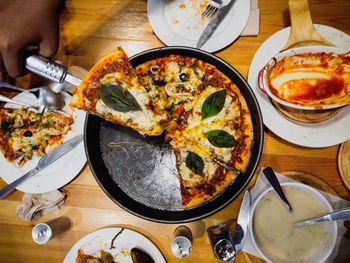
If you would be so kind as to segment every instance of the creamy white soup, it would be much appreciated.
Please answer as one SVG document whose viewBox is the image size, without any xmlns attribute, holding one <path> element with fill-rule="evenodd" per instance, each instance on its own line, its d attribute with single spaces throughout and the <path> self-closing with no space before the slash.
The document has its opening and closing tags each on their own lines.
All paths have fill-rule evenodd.
<svg viewBox="0 0 350 263">
<path fill-rule="evenodd" d="M 322 245 L 325 241 L 328 232 L 325 224 L 319 224 L 294 228 L 293 225 L 295 222 L 324 214 L 325 212 L 316 199 L 308 193 L 301 189 L 287 186 L 283 188 L 288 200 L 293 208 L 294 212 L 290 213 L 274 191 L 268 192 L 260 201 L 256 207 L 253 217 L 253 231 L 257 244 L 264 254 L 276 262 L 303 262 L 312 256 Z"/>
</svg>

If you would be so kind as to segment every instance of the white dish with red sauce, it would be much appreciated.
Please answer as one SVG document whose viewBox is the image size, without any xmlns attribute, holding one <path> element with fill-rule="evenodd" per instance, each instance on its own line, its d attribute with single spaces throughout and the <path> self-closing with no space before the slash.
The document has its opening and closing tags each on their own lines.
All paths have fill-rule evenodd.
<svg viewBox="0 0 350 263">
<path fill-rule="evenodd" d="M 249 70 L 248 81 L 259 103 L 263 118 L 263 122 L 269 130 L 278 136 L 290 142 L 300 146 L 316 148 L 333 146 L 343 142 L 350 138 L 350 105 L 342 107 L 340 111 L 333 117 L 325 121 L 314 124 L 308 124 L 298 123 L 287 118 L 279 111 L 271 101 L 270 97 L 265 94 L 258 86 L 258 76 L 259 72 L 269 61 L 273 57 L 284 48 L 290 34 L 290 27 L 286 27 L 278 31 L 266 39 L 257 51 L 252 60 Z M 346 50 L 350 50 L 350 36 L 340 30 L 324 25 L 314 24 L 316 30 L 326 39 L 330 40 L 338 47 Z"/>
<path fill-rule="evenodd" d="M 259 88 L 273 100 L 283 105 L 293 108 L 307 110 L 331 109 L 341 107 L 350 103 L 350 52 L 340 48 L 327 46 L 306 46 L 285 50 L 279 53 L 271 59 L 259 72 L 258 81 Z"/>
</svg>

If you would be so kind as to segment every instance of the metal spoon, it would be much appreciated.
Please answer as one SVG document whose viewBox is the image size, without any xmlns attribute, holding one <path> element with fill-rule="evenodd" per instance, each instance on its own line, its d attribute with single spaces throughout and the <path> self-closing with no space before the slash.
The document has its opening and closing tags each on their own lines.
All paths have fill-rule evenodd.
<svg viewBox="0 0 350 263">
<path fill-rule="evenodd" d="M 263 169 L 263 173 L 273 188 L 281 199 L 287 206 L 290 213 L 294 212 L 293 211 L 293 209 L 286 197 L 280 184 L 277 177 L 272 168 L 268 166 Z"/>
<path fill-rule="evenodd" d="M 33 88 L 28 90 L 17 87 L 6 82 L 0 81 L 0 87 L 4 88 L 11 91 L 22 92 L 27 92 L 31 93 L 35 95 L 39 103 L 40 104 L 48 108 L 49 109 L 60 109 L 64 107 L 65 103 L 65 102 L 61 94 L 53 92 L 49 87 L 44 86 L 36 88 Z"/>
</svg>

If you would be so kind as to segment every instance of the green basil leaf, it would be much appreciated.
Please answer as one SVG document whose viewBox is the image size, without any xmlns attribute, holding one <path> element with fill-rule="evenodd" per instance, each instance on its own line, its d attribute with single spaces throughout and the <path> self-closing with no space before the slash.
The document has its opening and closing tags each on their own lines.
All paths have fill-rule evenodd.
<svg viewBox="0 0 350 263">
<path fill-rule="evenodd" d="M 196 174 L 201 175 L 203 175 L 204 166 L 204 162 L 202 158 L 197 154 L 193 152 L 189 152 L 186 158 L 186 165 L 190 170 Z"/>
<path fill-rule="evenodd" d="M 206 138 L 208 139 L 210 143 L 216 147 L 223 148 L 229 148 L 235 146 L 237 142 L 236 141 L 234 137 L 228 133 L 222 130 L 212 130 L 210 131 L 205 133 Z"/>
<path fill-rule="evenodd" d="M 121 112 L 140 111 L 141 109 L 140 105 L 138 103 L 132 94 L 128 91 L 124 89 L 119 85 L 109 84 L 111 83 L 105 83 L 107 84 L 102 84 L 99 90 L 99 94 L 103 102 L 109 107 L 114 110 Z"/>
<path fill-rule="evenodd" d="M 201 109 L 202 113 L 202 120 L 206 119 L 206 118 L 217 115 L 220 112 L 224 106 L 226 95 L 226 90 L 223 89 L 211 94 L 204 102 Z"/>
</svg>

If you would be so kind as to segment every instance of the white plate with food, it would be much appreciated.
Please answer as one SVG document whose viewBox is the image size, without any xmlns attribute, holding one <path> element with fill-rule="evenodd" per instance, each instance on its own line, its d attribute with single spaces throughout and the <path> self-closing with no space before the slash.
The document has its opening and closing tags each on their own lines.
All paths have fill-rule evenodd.
<svg viewBox="0 0 350 263">
<path fill-rule="evenodd" d="M 86 163 L 86 158 L 84 145 L 82 142 L 74 149 L 63 156 L 58 160 L 29 179 L 17 187 L 18 190 L 28 193 L 43 193 L 58 189 L 68 183 L 79 173 Z M 41 157 L 35 156 L 35 155 L 24 162 L 20 163 L 17 161 L 10 162 L 5 158 L 3 154 L 0 154 L 0 176 L 5 182 L 9 184 L 35 167 Z M 71 98 L 71 96 L 66 93 L 61 93 L 64 94 L 66 105 L 62 110 L 68 113 L 73 117 L 73 122 L 70 126 L 70 129 L 63 139 L 65 141 L 77 135 L 83 134 L 86 115 L 84 111 L 76 110 L 73 112 L 68 104 Z M 13 99 L 33 105 L 36 99 L 34 95 L 29 93 L 20 93 Z M 18 108 L 18 106 L 7 104 L 6 107 Z"/>
<path fill-rule="evenodd" d="M 350 106 L 343 107 L 336 115 L 324 121 L 317 123 L 301 123 L 291 120 L 283 115 L 273 104 L 267 95 L 259 88 L 258 81 L 258 76 L 259 72 L 269 61 L 277 53 L 282 50 L 288 39 L 290 32 L 289 26 L 277 32 L 268 38 L 259 48 L 254 57 L 250 66 L 248 77 L 248 82 L 256 96 L 262 112 L 264 124 L 274 133 L 280 137 L 288 141 L 298 145 L 317 148 L 322 147 L 326 147 L 336 145 L 350 138 L 350 110 Z M 350 50 L 350 36 L 343 32 L 328 26 L 315 24 L 315 28 L 324 38 L 330 40 L 338 47 L 346 50 Z"/>
<path fill-rule="evenodd" d="M 154 262 L 161 263 L 166 262 L 161 252 L 148 238 L 141 234 L 130 229 L 117 227 L 113 228 L 105 228 L 97 230 L 85 236 L 77 242 L 75 243 L 66 256 L 63 262 L 66 263 L 82 262 L 77 260 L 79 250 L 86 256 L 101 257 L 101 251 L 109 253 L 113 258 L 115 262 L 126 263 L 132 263 L 131 253 L 131 249 L 136 248 L 142 251 L 152 258 Z"/>
<path fill-rule="evenodd" d="M 162 42 L 169 46 L 182 46 L 195 47 L 200 36 L 206 26 L 211 18 L 203 18 L 202 13 L 210 0 L 191 1 L 193 0 L 149 0 L 147 8 L 149 21 L 152 27 L 154 32 Z M 203 45 L 202 49 L 211 52 L 217 51 L 229 45 L 241 34 L 245 27 L 249 17 L 250 11 L 250 1 L 244 0 L 236 0 L 228 13 L 210 39 Z M 224 0 L 225 5 L 229 0 Z"/>
</svg>

